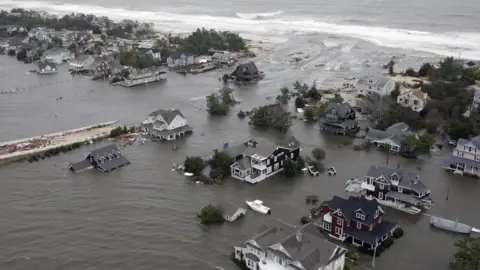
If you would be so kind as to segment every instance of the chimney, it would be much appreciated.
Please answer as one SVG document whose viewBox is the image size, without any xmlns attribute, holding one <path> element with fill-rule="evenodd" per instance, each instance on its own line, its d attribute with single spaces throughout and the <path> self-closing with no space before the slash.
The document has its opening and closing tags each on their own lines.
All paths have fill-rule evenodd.
<svg viewBox="0 0 480 270">
<path fill-rule="evenodd" d="M 296 233 L 296 240 L 299 242 L 303 241 L 302 240 L 302 233 L 299 229 Z"/>
<path fill-rule="evenodd" d="M 469 135 L 468 140 L 471 141 L 472 141 L 472 135 Z"/>
</svg>

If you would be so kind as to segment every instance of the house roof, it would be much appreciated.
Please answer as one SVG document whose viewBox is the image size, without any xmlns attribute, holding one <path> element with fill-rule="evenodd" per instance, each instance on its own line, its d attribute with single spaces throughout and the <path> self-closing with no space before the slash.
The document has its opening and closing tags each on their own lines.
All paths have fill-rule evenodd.
<svg viewBox="0 0 480 270">
<path fill-rule="evenodd" d="M 120 155 L 119 157 L 115 157 L 115 156 L 110 160 L 106 159 L 103 163 L 98 163 L 97 166 L 104 171 L 106 171 L 107 172 L 122 166 L 130 163 L 131 162 L 124 157 L 125 156 Z"/>
<path fill-rule="evenodd" d="M 372 128 L 369 128 L 365 136 L 367 140 L 378 140 L 385 139 L 391 136 L 390 134 L 385 131 Z"/>
<path fill-rule="evenodd" d="M 91 151 L 90 154 L 93 158 L 98 159 L 103 156 L 104 157 L 108 156 L 108 154 L 115 154 L 120 151 L 119 150 L 118 148 L 115 144 L 111 144 Z"/>
<path fill-rule="evenodd" d="M 342 215 L 349 220 L 354 220 L 368 225 L 372 224 L 375 218 L 375 214 L 376 210 L 381 209 L 378 202 L 375 200 L 370 200 L 363 197 L 354 197 L 352 196 L 347 199 L 342 198 L 337 196 L 333 196 L 331 200 L 323 202 L 322 205 L 326 205 L 330 207 L 334 211 L 340 210 Z M 360 210 L 362 214 L 366 216 L 364 220 L 356 218 L 356 212 Z"/>
<path fill-rule="evenodd" d="M 182 55 L 185 55 L 185 57 L 194 56 L 193 54 L 182 52 L 174 52 L 172 53 L 171 53 L 170 57 L 173 59 L 180 59 Z"/>
<path fill-rule="evenodd" d="M 48 50 L 43 53 L 43 56 L 48 56 L 57 55 L 63 53 L 68 53 L 70 52 L 66 49 L 62 48 L 58 48 L 56 49 L 52 49 Z"/>
<path fill-rule="evenodd" d="M 380 87 L 381 88 L 385 87 L 389 82 L 393 81 L 393 80 L 385 76 L 381 75 L 367 75 L 360 78 L 357 83 L 361 85 L 368 85 L 373 87 L 376 88 Z M 371 80 L 371 84 L 370 82 Z"/>
<path fill-rule="evenodd" d="M 224 215 L 228 215 L 231 216 L 237 212 L 239 210 L 246 211 L 245 209 L 239 206 L 235 205 L 231 203 L 225 203 L 220 206 L 220 207 L 222 210 Z"/>
<path fill-rule="evenodd" d="M 260 143 L 254 148 L 250 148 L 252 147 L 247 148 L 244 153 L 245 155 L 250 157 L 254 155 L 257 155 L 266 158 L 272 154 L 273 150 L 274 152 L 277 146 L 269 143 L 265 141 L 265 142 Z"/>
<path fill-rule="evenodd" d="M 294 136 L 290 136 L 286 138 L 277 142 L 277 144 L 278 146 L 286 149 L 293 150 L 299 148 L 300 148 L 301 144 Z"/>
<path fill-rule="evenodd" d="M 373 246 L 377 243 L 377 241 L 381 239 L 397 227 L 397 224 L 386 220 L 382 220 L 382 222 L 376 225 L 371 231 L 367 231 L 359 229 L 353 226 L 345 228 L 345 233 L 359 240 L 367 243 Z"/>
<path fill-rule="evenodd" d="M 480 134 L 479 136 L 473 137 L 470 141 L 466 139 L 460 138 L 462 139 L 458 139 L 457 144 L 465 145 L 469 143 L 472 143 L 475 147 L 480 148 Z"/>
<path fill-rule="evenodd" d="M 50 68 L 55 68 L 56 70 L 56 64 L 52 62 L 39 62 L 38 64 L 38 68 L 41 69 L 43 69 L 47 67 L 48 66 L 52 67 Z"/>
<path fill-rule="evenodd" d="M 238 164 L 238 165 L 242 170 L 246 170 L 251 168 L 251 159 L 249 157 L 245 157 L 241 159 L 234 163 Z"/>
<path fill-rule="evenodd" d="M 390 178 L 398 179 L 398 186 L 416 191 L 418 193 L 425 193 L 428 189 L 419 179 L 418 174 L 412 173 L 405 169 L 401 168 L 395 168 L 395 169 L 379 166 L 373 165 L 368 169 L 366 177 L 371 177 L 378 178 L 383 176 L 388 184 L 392 184 Z"/>
<path fill-rule="evenodd" d="M 423 101 L 426 101 L 428 96 L 427 95 L 427 94 L 421 91 L 417 91 L 412 94 L 417 97 L 419 99 Z"/>
<path fill-rule="evenodd" d="M 242 77 L 248 77 L 254 75 L 258 73 L 258 69 L 253 61 L 250 61 L 250 62 L 239 64 L 236 69 L 232 72 L 231 76 L 236 76 L 237 78 Z"/>
<path fill-rule="evenodd" d="M 84 159 L 84 160 L 74 163 L 70 164 L 69 169 L 75 172 L 81 171 L 87 169 L 87 168 L 92 166 L 91 162 L 87 159 Z"/>
<path fill-rule="evenodd" d="M 260 232 L 255 234 L 243 243 L 251 245 L 264 251 L 269 251 L 290 261 L 289 266 L 295 269 L 308 270 L 318 270 L 322 265 L 327 265 L 331 262 L 337 259 L 347 251 L 323 239 L 318 229 L 316 229 L 314 224 L 310 223 L 300 227 L 294 227 L 277 221 L 276 224 L 265 228 Z"/>
<path fill-rule="evenodd" d="M 335 110 L 335 114 L 339 117 L 345 117 L 350 110 L 353 110 L 353 107 L 347 102 L 345 102 L 341 104 L 330 103 L 325 111 L 324 110 L 324 115 L 327 114 L 332 113 L 332 110 Z"/>
<path fill-rule="evenodd" d="M 160 109 L 150 113 L 148 116 L 151 117 L 155 117 L 159 115 L 161 115 L 164 120 L 168 126 L 173 120 L 174 120 L 177 115 L 179 115 L 184 118 L 184 115 L 178 109 L 174 109 L 168 110 Z"/>
</svg>

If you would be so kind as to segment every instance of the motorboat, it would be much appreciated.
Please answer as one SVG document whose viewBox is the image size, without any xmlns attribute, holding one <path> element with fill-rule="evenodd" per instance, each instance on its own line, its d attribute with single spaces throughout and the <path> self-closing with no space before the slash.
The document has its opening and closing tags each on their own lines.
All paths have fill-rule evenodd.
<svg viewBox="0 0 480 270">
<path fill-rule="evenodd" d="M 263 201 L 259 200 L 256 200 L 252 201 L 246 201 L 246 204 L 253 210 L 263 214 L 270 214 L 271 212 L 270 208 L 264 205 L 263 206 Z"/>
<path fill-rule="evenodd" d="M 457 233 L 464 234 L 470 234 L 471 232 L 480 233 L 480 229 L 475 228 L 471 226 L 461 223 L 458 222 L 458 219 L 454 221 L 442 218 L 441 217 L 431 216 L 430 219 L 430 225 L 438 228 L 441 229 Z"/>
<path fill-rule="evenodd" d="M 184 175 L 188 177 L 190 177 L 194 175 L 193 173 L 185 172 Z"/>
<path fill-rule="evenodd" d="M 331 176 L 337 175 L 335 174 L 337 173 L 335 168 L 332 166 L 330 167 L 329 167 L 327 171 L 328 171 L 328 175 Z"/>
</svg>

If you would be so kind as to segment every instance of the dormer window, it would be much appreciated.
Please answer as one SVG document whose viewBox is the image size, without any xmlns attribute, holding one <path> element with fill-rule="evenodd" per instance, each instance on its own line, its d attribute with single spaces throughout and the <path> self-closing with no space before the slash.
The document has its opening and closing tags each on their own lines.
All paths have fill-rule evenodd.
<svg viewBox="0 0 480 270">
<path fill-rule="evenodd" d="M 102 157 L 98 160 L 100 160 L 100 163 L 104 163 L 105 159 L 106 158 Z"/>
<path fill-rule="evenodd" d="M 356 214 L 356 218 L 361 220 L 365 220 L 365 215 L 357 212 Z"/>
<path fill-rule="evenodd" d="M 113 155 L 111 154 L 108 155 L 108 160 L 110 160 L 111 161 L 113 157 Z"/>
</svg>

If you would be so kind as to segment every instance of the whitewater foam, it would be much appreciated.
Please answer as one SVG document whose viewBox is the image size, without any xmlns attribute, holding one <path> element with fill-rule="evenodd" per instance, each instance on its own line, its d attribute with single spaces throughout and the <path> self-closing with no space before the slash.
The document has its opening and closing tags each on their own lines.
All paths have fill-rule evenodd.
<svg viewBox="0 0 480 270">
<path fill-rule="evenodd" d="M 450 56 L 460 56 L 464 58 L 476 59 L 480 60 L 480 33 L 452 32 L 439 33 L 411 30 L 355 25 L 343 25 L 298 17 L 287 16 L 281 11 L 266 13 L 239 14 L 235 17 L 183 14 L 178 14 L 156 11 L 136 11 L 119 8 L 108 8 L 100 6 L 88 5 L 60 4 L 32 1 L 21 2 L 10 0 L 0 1 L 0 8 L 9 8 L 16 7 L 41 10 L 49 12 L 60 13 L 81 12 L 110 17 L 115 20 L 128 19 L 151 22 L 155 24 L 160 30 L 177 33 L 187 33 L 199 27 L 211 28 L 221 30 L 229 30 L 237 32 L 250 38 L 258 38 L 262 40 L 268 38 L 273 39 L 282 35 L 286 37 L 296 33 L 322 33 L 346 36 L 365 40 L 381 46 L 421 51 Z"/>
</svg>

